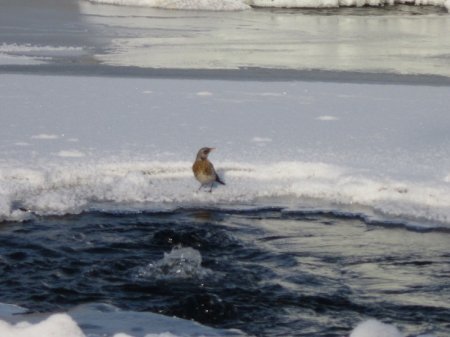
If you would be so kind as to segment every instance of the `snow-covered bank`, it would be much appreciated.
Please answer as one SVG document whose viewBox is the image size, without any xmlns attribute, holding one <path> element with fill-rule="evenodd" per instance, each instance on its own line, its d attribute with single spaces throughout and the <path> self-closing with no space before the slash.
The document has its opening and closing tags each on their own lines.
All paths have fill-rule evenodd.
<svg viewBox="0 0 450 337">
<path fill-rule="evenodd" d="M 424 6 L 428 5 L 433 6 L 439 6 L 444 7 L 450 10 L 450 0 L 319 0 L 321 1 L 313 0 L 278 0 L 274 1 L 266 0 L 249 0 L 250 5 L 258 7 L 276 7 L 321 8 L 328 8 L 347 7 L 354 6 L 358 7 L 367 6 L 374 6 L 376 7 L 399 4 L 404 4 L 420 6 Z M 96 0 L 89 0 L 94 1 Z"/>
<path fill-rule="evenodd" d="M 115 5 L 132 6 L 137 6 L 152 7 L 166 9 L 193 10 L 204 10 L 227 11 L 245 10 L 251 8 L 247 4 L 240 0 L 174 0 L 176 1 L 170 0 L 88 0 L 94 3 Z"/>
<path fill-rule="evenodd" d="M 191 321 L 150 313 L 123 311 L 113 306 L 105 304 L 87 304 L 76 307 L 66 313 L 48 314 L 20 314 L 25 310 L 19 307 L 0 303 L 0 336 L 5 337 L 57 337 L 61 336 L 72 337 L 98 337 L 102 336 L 113 337 L 190 337 L 199 336 L 222 337 L 242 337 L 247 335 L 237 330 L 214 329 Z"/>
<path fill-rule="evenodd" d="M 12 75 L 4 75 L 0 83 L 4 114 L 0 154 L 0 216 L 2 220 L 24 220 L 30 215 L 24 208 L 38 214 L 63 214 L 107 207 L 157 208 L 162 207 L 195 206 L 280 205 L 293 209 L 303 209 L 314 201 L 315 207 L 334 210 L 345 209 L 371 219 L 383 216 L 403 222 L 422 222 L 426 226 L 450 226 L 450 147 L 447 87 L 436 87 L 294 82 L 247 82 L 191 80 L 133 79 Z M 218 148 L 211 158 L 228 184 L 211 194 L 195 193 L 198 187 L 189 169 L 198 147 L 214 146 Z"/>
<path fill-rule="evenodd" d="M 149 210 L 174 209 L 178 207 L 210 207 L 236 209 L 244 207 L 265 207 L 276 206 L 285 207 L 290 211 L 318 210 L 345 213 L 351 216 L 363 217 L 368 221 L 392 221 L 422 228 L 439 227 L 450 228 L 450 185 L 446 183 L 391 179 L 372 176 L 367 172 L 320 163 L 306 162 L 284 162 L 260 164 L 217 162 L 216 167 L 227 183 L 227 187 L 219 187 L 211 194 L 197 190 L 197 183 L 193 178 L 189 162 L 144 162 L 120 161 L 115 163 L 103 164 L 71 163 L 33 167 L 0 168 L 0 186 L 2 193 L 0 200 L 0 220 L 26 220 L 33 216 L 29 212 L 41 215 L 55 215 L 74 214 L 91 210 L 111 210 L 118 212 Z"/>
<path fill-rule="evenodd" d="M 24 309 L 16 306 L 0 303 L 0 336 L 5 337 L 50 337 L 63 335 L 67 337 L 190 337 L 198 336 L 219 337 L 243 337 L 247 335 L 238 330 L 213 329 L 191 321 L 151 313 L 124 311 L 106 304 L 90 304 L 78 306 L 66 313 L 30 315 L 22 314 Z M 369 319 L 359 324 L 350 333 L 349 337 L 406 337 L 395 325 L 386 324 L 374 319 Z M 435 337 L 427 333 L 426 335 L 417 335 L 417 337 Z"/>
<path fill-rule="evenodd" d="M 421 6 L 427 5 L 444 7 L 450 10 L 450 0 L 278 0 L 274 1 L 270 0 L 228 0 L 224 1 L 210 0 L 180 0 L 176 1 L 160 0 L 88 0 L 94 3 L 130 6 L 143 6 L 170 9 L 213 10 L 229 11 L 250 9 L 250 5 L 256 7 L 289 8 L 332 8 L 356 6 L 358 7 L 367 6 L 380 6 L 400 4 L 407 4 Z"/>
</svg>

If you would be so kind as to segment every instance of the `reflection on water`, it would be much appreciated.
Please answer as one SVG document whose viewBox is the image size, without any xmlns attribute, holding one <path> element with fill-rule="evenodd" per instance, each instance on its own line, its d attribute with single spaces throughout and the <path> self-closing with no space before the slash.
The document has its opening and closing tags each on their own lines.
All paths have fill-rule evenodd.
<svg viewBox="0 0 450 337">
<path fill-rule="evenodd" d="M 180 68 L 224 68 L 257 67 L 384 72 L 450 75 L 450 40 L 445 32 L 450 31 L 450 16 L 440 7 L 397 6 L 382 8 L 353 8 L 317 10 L 273 9 L 256 9 L 238 12 L 176 11 L 130 7 L 93 5 L 87 2 L 80 2 L 80 8 L 83 17 L 96 34 L 110 40 L 110 44 L 104 52 L 97 55 L 98 59 L 106 64 L 145 67 Z"/>
</svg>

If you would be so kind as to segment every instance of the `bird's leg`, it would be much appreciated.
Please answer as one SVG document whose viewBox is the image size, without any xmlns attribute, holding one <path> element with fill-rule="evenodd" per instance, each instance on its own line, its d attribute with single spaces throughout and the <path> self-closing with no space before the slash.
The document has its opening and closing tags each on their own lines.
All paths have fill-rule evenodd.
<svg viewBox="0 0 450 337">
<path fill-rule="evenodd" d="M 209 192 L 212 193 L 212 190 L 214 183 L 215 182 L 211 183 L 211 186 Z"/>
<path fill-rule="evenodd" d="M 197 191 L 198 193 L 200 191 L 203 186 L 203 185 L 202 183 Z"/>
</svg>

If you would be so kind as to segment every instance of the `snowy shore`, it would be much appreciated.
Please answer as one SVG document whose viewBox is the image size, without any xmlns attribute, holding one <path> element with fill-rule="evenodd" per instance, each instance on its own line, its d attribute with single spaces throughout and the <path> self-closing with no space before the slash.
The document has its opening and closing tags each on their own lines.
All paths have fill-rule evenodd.
<svg viewBox="0 0 450 337">
<path fill-rule="evenodd" d="M 293 209 L 309 203 L 309 199 L 325 210 L 344 209 L 374 220 L 380 216 L 433 227 L 449 227 L 450 147 L 447 87 L 284 81 L 275 82 L 61 76 L 17 75 L 4 75 L 0 83 L 2 100 L 7 109 L 2 127 L 1 167 L 0 184 L 2 195 L 0 211 L 3 220 L 25 219 L 30 215 L 19 210 L 25 208 L 37 214 L 57 214 L 76 213 L 98 207 L 130 205 L 153 208 L 211 204 L 232 206 L 238 204 L 257 206 L 279 205 Z M 213 157 L 218 170 L 228 182 L 228 186 L 210 195 L 197 194 L 190 167 L 196 151 L 203 146 L 213 146 L 218 148 Z"/>
</svg>

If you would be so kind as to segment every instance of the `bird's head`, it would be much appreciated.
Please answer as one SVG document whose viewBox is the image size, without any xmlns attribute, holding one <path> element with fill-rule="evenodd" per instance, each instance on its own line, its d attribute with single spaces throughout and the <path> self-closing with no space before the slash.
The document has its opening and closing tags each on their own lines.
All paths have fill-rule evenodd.
<svg viewBox="0 0 450 337">
<path fill-rule="evenodd" d="M 210 152 L 214 150 L 216 148 L 204 147 L 198 151 L 196 159 L 199 160 L 203 160 L 207 159 L 208 156 Z"/>
</svg>

